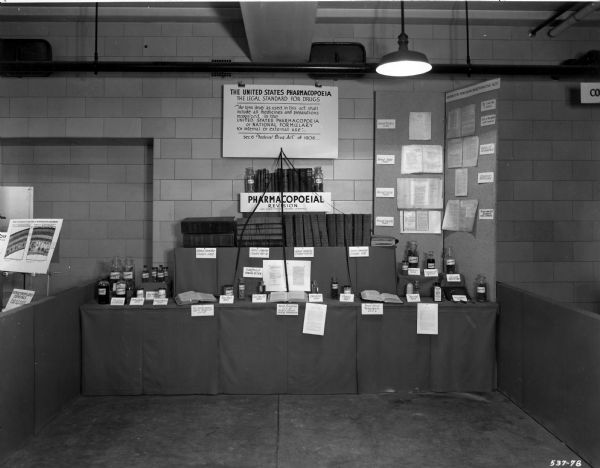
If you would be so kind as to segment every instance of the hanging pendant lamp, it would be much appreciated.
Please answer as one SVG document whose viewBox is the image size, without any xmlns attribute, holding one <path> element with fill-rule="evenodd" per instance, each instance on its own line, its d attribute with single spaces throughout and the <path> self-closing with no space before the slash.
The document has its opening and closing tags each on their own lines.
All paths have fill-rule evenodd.
<svg viewBox="0 0 600 468">
<path fill-rule="evenodd" d="M 398 37 L 399 50 L 388 54 L 382 57 L 381 61 L 376 68 L 376 72 L 383 75 L 397 77 L 413 76 L 426 73 L 432 69 L 432 67 L 425 54 L 415 51 L 408 50 L 408 37 L 404 30 L 404 3 L 402 0 L 401 5 L 401 33 Z"/>
</svg>

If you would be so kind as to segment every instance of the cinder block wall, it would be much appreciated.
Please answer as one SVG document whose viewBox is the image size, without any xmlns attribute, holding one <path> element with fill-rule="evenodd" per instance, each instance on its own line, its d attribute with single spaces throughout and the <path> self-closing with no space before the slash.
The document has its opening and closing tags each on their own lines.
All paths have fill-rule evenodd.
<svg viewBox="0 0 600 468">
<path fill-rule="evenodd" d="M 11 148 L 10 138 L 93 140 L 109 147 L 126 139 L 146 141 L 152 148 L 152 214 L 143 221 L 152 220 L 152 256 L 154 264 L 169 262 L 169 253 L 179 242 L 179 220 L 189 216 L 237 215 L 237 193 L 241 190 L 244 167 L 270 167 L 271 160 L 221 159 L 221 90 L 224 83 L 315 83 L 305 75 L 237 75 L 230 78 L 167 74 L 54 75 L 48 78 L 0 78 L 0 136 L 3 149 Z M 503 78 L 499 113 L 500 121 L 498 228 L 498 279 L 593 309 L 600 289 L 594 285 L 600 275 L 598 185 L 598 110 L 573 103 L 573 91 L 579 83 L 536 79 Z M 370 76 L 356 79 L 322 80 L 321 84 L 339 86 L 339 159 L 332 161 L 299 160 L 298 166 L 324 166 L 325 189 L 332 192 L 336 208 L 346 212 L 371 212 L 374 94 L 378 90 L 445 91 L 492 77 L 432 76 L 415 79 L 391 79 Z M 225 59 L 249 61 L 243 24 L 106 22 L 99 27 L 99 55 L 101 60 L 198 60 Z M 590 28 L 574 27 L 553 40 L 541 33 L 529 40 L 527 28 L 473 26 L 470 30 L 472 63 L 533 64 L 555 64 L 591 49 L 600 49 L 600 31 Z M 0 25 L 4 37 L 43 37 L 52 43 L 55 60 L 93 59 L 93 24 L 86 19 L 76 22 L 3 22 L 0 10 Z M 466 43 L 464 25 L 406 25 L 411 47 L 426 53 L 433 63 L 465 63 Z M 397 48 L 398 25 L 336 24 L 317 24 L 314 41 L 356 41 L 364 44 L 369 62 Z M 51 214 L 67 218 L 70 212 L 58 204 Z M 103 256 L 89 261 L 95 263 L 116 253 L 109 246 Z M 96 221 L 90 206 L 90 223 Z M 64 203 L 79 202 L 69 197 Z"/>
</svg>

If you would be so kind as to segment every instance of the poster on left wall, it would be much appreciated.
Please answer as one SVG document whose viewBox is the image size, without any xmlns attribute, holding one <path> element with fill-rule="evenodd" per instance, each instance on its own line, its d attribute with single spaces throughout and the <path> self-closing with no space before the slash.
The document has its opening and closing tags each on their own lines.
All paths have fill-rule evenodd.
<svg viewBox="0 0 600 468">
<path fill-rule="evenodd" d="M 6 241 L 0 245 L 0 271 L 5 271 L 25 273 L 36 273 L 43 274 L 47 273 L 59 236 L 63 220 L 59 219 L 11 219 L 6 234 Z"/>
</svg>

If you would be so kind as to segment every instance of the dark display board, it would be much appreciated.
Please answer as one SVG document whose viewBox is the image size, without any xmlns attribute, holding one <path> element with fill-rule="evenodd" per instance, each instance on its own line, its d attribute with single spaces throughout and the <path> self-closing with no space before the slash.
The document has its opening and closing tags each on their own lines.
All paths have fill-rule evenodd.
<svg viewBox="0 0 600 468">
<path fill-rule="evenodd" d="M 446 93 L 446 165 L 445 204 L 451 201 L 477 200 L 477 210 L 472 231 L 456 231 L 444 230 L 444 247 L 452 247 L 457 264 L 457 272 L 464 275 L 466 284 L 473 295 L 476 276 L 481 274 L 486 276 L 488 300 L 495 300 L 496 230 L 496 202 L 498 139 L 498 96 L 500 85 L 500 79 L 495 79 Z M 467 150 L 463 152 L 463 162 L 461 167 L 451 167 L 451 146 L 463 142 L 463 148 L 467 148 L 470 143 L 474 143 L 477 161 L 475 166 L 468 166 Z M 467 175 L 467 195 L 456 196 L 456 171 L 463 169 Z M 477 179 L 482 177 L 486 177 L 485 183 Z M 488 181 L 491 173 L 492 181 Z"/>
</svg>

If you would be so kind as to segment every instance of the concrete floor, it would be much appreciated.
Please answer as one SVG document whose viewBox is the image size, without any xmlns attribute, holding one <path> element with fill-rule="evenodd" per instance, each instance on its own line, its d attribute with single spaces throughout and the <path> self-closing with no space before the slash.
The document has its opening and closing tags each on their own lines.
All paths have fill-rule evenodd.
<svg viewBox="0 0 600 468">
<path fill-rule="evenodd" d="M 25 446 L 3 461 L 1 466 L 14 467 L 197 467 L 422 467 L 428 468 L 461 467 L 550 467 L 553 460 L 581 460 L 578 456 L 500 394 L 420 394 L 353 395 L 179 396 L 81 397 Z"/>
</svg>

